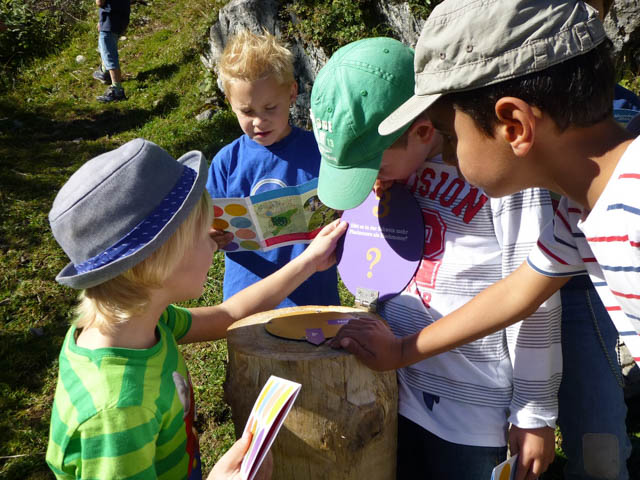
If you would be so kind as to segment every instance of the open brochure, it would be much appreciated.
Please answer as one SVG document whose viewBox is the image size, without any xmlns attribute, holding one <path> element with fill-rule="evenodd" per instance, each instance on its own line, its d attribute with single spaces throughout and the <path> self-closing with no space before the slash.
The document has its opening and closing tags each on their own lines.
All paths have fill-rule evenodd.
<svg viewBox="0 0 640 480">
<path fill-rule="evenodd" d="M 515 480 L 516 472 L 516 464 L 518 456 L 517 454 L 495 467 L 492 473 L 491 480 Z"/>
<path fill-rule="evenodd" d="M 250 431 L 253 435 L 251 444 L 241 464 L 241 475 L 244 480 L 252 480 L 259 469 L 261 464 L 291 408 L 301 388 L 301 384 L 271 375 L 260 393 L 253 407 L 243 433 Z"/>
<path fill-rule="evenodd" d="M 285 187 L 242 198 L 213 198 L 214 210 L 213 228 L 234 233 L 234 239 L 223 249 L 228 252 L 260 250 L 264 251 L 283 246 L 301 243 L 309 243 L 315 237 L 322 227 L 339 217 L 339 213 L 321 203 L 317 195 L 317 178 L 299 186 Z"/>
</svg>

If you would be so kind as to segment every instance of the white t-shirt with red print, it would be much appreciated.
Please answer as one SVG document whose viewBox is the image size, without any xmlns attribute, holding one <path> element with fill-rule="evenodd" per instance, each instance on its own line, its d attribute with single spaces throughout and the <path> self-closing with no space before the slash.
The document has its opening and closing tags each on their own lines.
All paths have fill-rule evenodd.
<svg viewBox="0 0 640 480">
<path fill-rule="evenodd" d="M 557 414 L 557 394 L 561 378 L 560 299 L 556 293 L 528 319 L 471 343 L 399 370 L 399 413 L 447 441 L 468 445 L 497 447 L 506 445 L 508 422 L 523 428 L 554 427 Z M 460 307 L 486 288 L 509 274 L 525 261 L 545 224 L 554 217 L 548 192 L 534 188 L 501 199 L 491 199 L 460 177 L 456 169 L 443 163 L 439 157 L 427 162 L 407 184 L 420 205 L 425 223 L 425 249 L 417 273 L 403 292 L 380 306 L 380 312 L 397 336 L 411 335 Z"/>
</svg>

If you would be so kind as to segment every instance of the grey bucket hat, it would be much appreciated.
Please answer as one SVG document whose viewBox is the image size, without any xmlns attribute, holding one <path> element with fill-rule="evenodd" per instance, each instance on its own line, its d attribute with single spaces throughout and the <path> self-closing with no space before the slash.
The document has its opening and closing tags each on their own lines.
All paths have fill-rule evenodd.
<svg viewBox="0 0 640 480">
<path fill-rule="evenodd" d="M 207 163 L 202 153 L 197 151 L 188 152 L 176 161 L 170 154 L 154 143 L 141 139 L 135 139 L 112 151 L 102 154 L 88 161 L 74 173 L 58 192 L 48 217 L 54 237 L 71 261 L 55 278 L 61 284 L 80 289 L 96 286 L 119 275 L 148 257 L 172 235 L 198 202 L 204 190 L 207 176 Z"/>
<path fill-rule="evenodd" d="M 417 43 L 414 65 L 415 79 L 415 94 L 380 123 L 378 130 L 381 135 L 388 135 L 410 122 L 442 96 L 449 93 L 475 89 L 545 69 L 592 50 L 605 39 L 606 35 L 597 11 L 580 0 L 446 0 L 435 8 L 424 25 Z"/>
</svg>

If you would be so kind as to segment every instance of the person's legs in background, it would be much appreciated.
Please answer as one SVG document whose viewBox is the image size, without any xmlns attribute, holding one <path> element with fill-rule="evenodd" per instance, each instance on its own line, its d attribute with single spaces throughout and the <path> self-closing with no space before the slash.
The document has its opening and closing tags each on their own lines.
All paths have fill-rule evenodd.
<svg viewBox="0 0 640 480">
<path fill-rule="evenodd" d="M 587 480 L 600 479 L 625 480 L 629 478 L 626 462 L 631 453 L 631 446 L 626 430 L 625 420 L 627 411 L 623 391 L 624 381 L 615 348 L 618 340 L 618 335 L 588 276 L 573 278 L 561 291 L 562 303 L 562 334 L 563 376 L 559 392 L 559 415 L 558 422 L 562 435 L 562 447 L 568 458 L 565 470 L 565 480 Z"/>
<path fill-rule="evenodd" d="M 103 95 L 98 97 L 98 101 L 107 102 L 126 99 L 125 93 L 121 83 L 121 73 L 118 52 L 118 34 L 114 32 L 106 32 L 100 31 L 99 36 L 99 47 L 102 63 L 102 73 L 94 72 L 94 78 L 95 78 L 106 84 L 112 84 Z M 104 74 L 105 70 L 109 73 L 108 77 Z"/>
</svg>

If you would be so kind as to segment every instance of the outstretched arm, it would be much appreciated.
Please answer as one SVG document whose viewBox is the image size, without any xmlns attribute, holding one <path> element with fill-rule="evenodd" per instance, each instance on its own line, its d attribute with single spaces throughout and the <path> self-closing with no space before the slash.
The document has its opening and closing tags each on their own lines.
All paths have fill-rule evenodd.
<svg viewBox="0 0 640 480">
<path fill-rule="evenodd" d="M 179 343 L 187 343 L 212 340 L 226 337 L 226 329 L 234 322 L 257 312 L 273 309 L 302 283 L 315 272 L 326 270 L 335 263 L 335 255 L 334 251 L 338 240 L 345 232 L 347 228 L 347 223 L 340 220 L 336 220 L 322 229 L 310 245 L 297 257 L 269 276 L 254 284 L 242 290 L 221 304 L 216 306 L 194 308 L 190 310 L 192 317 L 192 327 Z"/>
<path fill-rule="evenodd" d="M 354 354 L 366 365 L 375 370 L 387 370 L 401 368 L 467 343 L 504 328 L 532 314 L 542 302 L 566 283 L 569 277 L 548 277 L 536 272 L 525 261 L 521 266 L 508 276 L 486 289 L 466 304 L 415 334 L 400 338 L 395 337 L 381 322 L 364 319 L 354 319 L 341 328 L 330 345 L 343 348 Z"/>
</svg>

